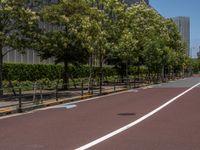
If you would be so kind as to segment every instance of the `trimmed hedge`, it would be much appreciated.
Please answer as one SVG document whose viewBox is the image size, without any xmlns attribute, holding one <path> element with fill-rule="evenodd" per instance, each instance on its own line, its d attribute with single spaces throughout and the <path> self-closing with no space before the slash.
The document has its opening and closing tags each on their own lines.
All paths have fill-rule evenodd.
<svg viewBox="0 0 200 150">
<path fill-rule="evenodd" d="M 3 78 L 4 80 L 8 80 L 29 81 L 34 81 L 39 80 L 44 78 L 48 78 L 49 80 L 53 80 L 62 78 L 63 66 L 63 65 L 42 64 L 16 64 L 6 63 L 4 64 L 3 65 Z M 74 79 L 75 78 L 88 77 L 89 75 L 89 66 L 87 65 L 76 66 L 70 65 L 70 72 Z M 106 66 L 103 68 L 103 72 L 104 76 L 113 76 L 117 74 L 115 69 L 111 66 Z M 94 75 L 97 76 L 98 76 L 99 72 L 99 67 L 94 67 Z"/>
</svg>

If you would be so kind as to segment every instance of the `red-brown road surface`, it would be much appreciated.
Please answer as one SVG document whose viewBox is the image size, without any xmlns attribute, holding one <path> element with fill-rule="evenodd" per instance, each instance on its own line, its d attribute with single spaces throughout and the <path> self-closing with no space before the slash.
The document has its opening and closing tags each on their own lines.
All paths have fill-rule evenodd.
<svg viewBox="0 0 200 150">
<path fill-rule="evenodd" d="M 191 78 L 146 89 L 140 89 L 137 91 L 132 91 L 110 96 L 103 97 L 97 99 L 75 104 L 78 106 L 69 110 L 64 108 L 41 110 L 28 114 L 2 119 L 0 119 L 0 150 L 69 150 L 78 148 L 95 140 L 132 122 L 145 115 L 196 84 L 200 82 L 200 78 Z M 90 148 L 90 149 L 107 150 L 200 150 L 200 88 L 198 87 L 193 89 L 160 111 L 135 126 L 108 139 Z"/>
</svg>

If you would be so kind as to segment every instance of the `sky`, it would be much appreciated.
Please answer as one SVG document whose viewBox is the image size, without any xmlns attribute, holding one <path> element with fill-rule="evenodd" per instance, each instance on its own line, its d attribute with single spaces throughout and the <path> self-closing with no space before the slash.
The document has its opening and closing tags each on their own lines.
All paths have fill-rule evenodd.
<svg viewBox="0 0 200 150">
<path fill-rule="evenodd" d="M 168 18 L 172 17 L 181 16 L 185 16 L 190 17 L 190 48 L 191 52 L 189 53 L 193 56 L 191 57 L 196 57 L 196 53 L 199 51 L 200 41 L 200 0 L 149 0 L 151 6 L 155 8 L 161 15 Z"/>
</svg>

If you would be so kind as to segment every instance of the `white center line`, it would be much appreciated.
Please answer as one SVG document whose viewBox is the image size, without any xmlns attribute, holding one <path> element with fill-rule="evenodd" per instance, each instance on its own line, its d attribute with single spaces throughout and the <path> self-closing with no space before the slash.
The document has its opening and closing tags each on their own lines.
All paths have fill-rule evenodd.
<svg viewBox="0 0 200 150">
<path fill-rule="evenodd" d="M 200 81 L 199 83 L 195 85 L 178 95 L 162 105 L 149 113 L 140 118 L 133 122 L 132 122 L 129 124 L 106 135 L 87 144 L 80 147 L 74 150 L 85 150 L 91 147 L 108 139 L 128 129 L 136 125 L 146 119 L 150 117 L 156 113 L 170 104 L 182 96 L 190 91 L 196 87 L 200 85 Z"/>
</svg>

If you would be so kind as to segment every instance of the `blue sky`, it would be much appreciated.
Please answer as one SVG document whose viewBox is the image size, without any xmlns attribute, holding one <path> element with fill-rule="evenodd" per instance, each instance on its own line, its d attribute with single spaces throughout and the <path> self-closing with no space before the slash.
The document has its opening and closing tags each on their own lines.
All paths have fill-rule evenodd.
<svg viewBox="0 0 200 150">
<path fill-rule="evenodd" d="M 150 1 L 150 5 L 154 7 L 159 13 L 165 17 L 169 18 L 170 17 L 181 16 L 185 16 L 190 17 L 190 45 L 192 53 L 191 53 L 193 57 L 196 57 L 196 54 L 199 49 L 198 47 L 200 46 L 200 0 L 148 0 Z"/>
</svg>

